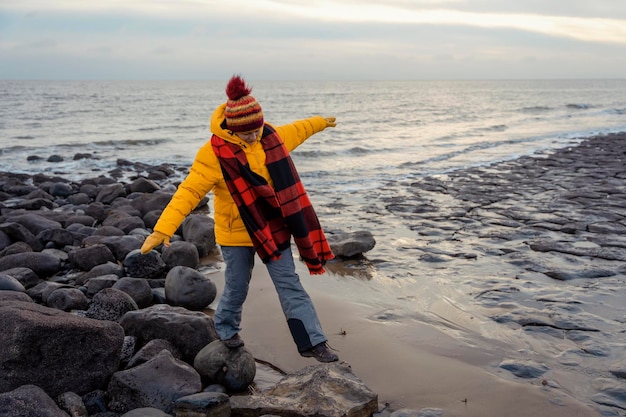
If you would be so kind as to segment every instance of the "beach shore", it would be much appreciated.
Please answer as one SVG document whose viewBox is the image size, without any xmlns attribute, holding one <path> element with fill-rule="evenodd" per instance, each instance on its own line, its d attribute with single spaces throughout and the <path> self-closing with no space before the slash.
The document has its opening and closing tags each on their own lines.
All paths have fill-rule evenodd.
<svg viewBox="0 0 626 417">
<path fill-rule="evenodd" d="M 305 266 L 297 261 L 297 270 L 316 307 L 331 346 L 369 388 L 378 394 L 382 417 L 395 409 L 435 409 L 433 416 L 578 416 L 621 415 L 626 408 L 622 393 L 626 391 L 624 346 L 626 254 L 626 174 L 625 164 L 626 133 L 585 139 L 578 145 L 494 164 L 411 180 L 369 196 L 373 207 L 362 212 L 393 217 L 404 226 L 403 233 L 391 246 L 402 252 L 410 273 L 398 279 L 384 273 L 385 258 L 359 264 L 344 260 L 328 264 L 329 274 L 309 277 Z M 243 313 L 242 337 L 259 364 L 269 364 L 287 374 L 317 362 L 298 356 L 269 276 L 258 260 Z M 202 269 L 217 286 L 218 296 L 210 308 L 215 310 L 223 285 L 222 266 L 215 252 Z M 42 198 L 28 201 L 14 196 L 9 204 L 36 204 L 53 204 Z M 261 368 L 256 383 L 261 388 L 273 378 Z M 501 365 L 509 360 L 519 373 Z M 526 376 L 522 367 L 531 365 Z"/>
<path fill-rule="evenodd" d="M 356 376 L 379 396 L 379 403 L 390 410 L 434 408 L 443 410 L 445 416 L 488 417 L 514 416 L 519 417 L 543 415 L 556 417 L 599 416 L 598 412 L 558 389 L 543 385 L 538 381 L 519 382 L 504 374 L 500 375 L 487 371 L 488 364 L 500 359 L 462 345 L 446 334 L 430 326 L 417 323 L 383 323 L 367 319 L 376 312 L 363 305 L 348 303 L 312 287 L 310 280 L 315 279 L 323 281 L 326 277 L 305 277 L 301 276 L 304 284 L 312 297 L 331 346 L 337 350 L 341 360 L 350 364 Z M 316 363 L 312 360 L 300 357 L 291 338 L 271 281 L 263 265 L 256 265 L 248 298 L 244 306 L 242 335 L 248 348 L 256 358 L 269 363 L 288 373 Z M 221 291 L 223 280 L 220 272 L 211 277 Z M 413 336 L 411 341 L 406 341 L 409 334 Z"/>
<path fill-rule="evenodd" d="M 334 273 L 311 278 L 300 265 L 298 271 L 315 304 L 330 343 L 355 372 L 379 396 L 380 404 L 391 410 L 433 408 L 443 410 L 445 416 L 598 416 L 601 410 L 620 413 L 622 401 L 612 395 L 624 384 L 609 372 L 610 366 L 623 360 L 623 340 L 612 335 L 623 333 L 623 306 L 626 246 L 620 232 L 625 228 L 626 172 L 623 162 L 626 134 L 620 134 L 586 139 L 576 146 L 421 180 L 409 185 L 405 196 L 378 196 L 389 203 L 387 207 L 416 229 L 415 247 L 423 254 L 415 260 L 417 274 L 428 275 L 428 267 L 445 268 L 460 277 L 458 286 L 465 286 L 473 303 L 470 311 L 441 299 L 430 304 L 431 311 L 406 314 L 382 311 L 370 302 L 378 289 L 357 278 Z M 256 267 L 248 300 L 244 308 L 242 337 L 255 356 L 289 373 L 312 363 L 297 354 L 269 277 L 260 261 Z M 520 378 L 499 365 L 505 360 L 536 364 L 546 374 Z M 407 294 L 407 300 L 430 294 Z M 215 279 L 219 287 L 221 276 L 217 273 Z M 430 315 L 438 320 L 421 320 Z"/>
</svg>

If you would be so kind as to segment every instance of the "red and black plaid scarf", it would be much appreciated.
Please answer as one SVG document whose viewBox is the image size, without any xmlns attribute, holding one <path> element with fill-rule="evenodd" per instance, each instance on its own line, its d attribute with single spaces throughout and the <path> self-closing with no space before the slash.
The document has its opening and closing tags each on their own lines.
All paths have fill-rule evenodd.
<svg viewBox="0 0 626 417">
<path fill-rule="evenodd" d="M 290 246 L 290 237 L 293 236 L 300 255 L 305 262 L 311 274 L 321 274 L 325 272 L 323 265 L 329 260 L 334 258 L 318 219 L 290 156 L 281 139 L 274 129 L 265 124 L 261 141 L 266 157 L 266 165 L 273 182 L 274 188 L 261 176 L 251 170 L 244 151 L 240 146 L 226 141 L 213 134 L 211 141 L 213 149 L 218 159 L 228 188 L 238 209 L 258 255 L 264 263 L 280 258 L 280 252 Z"/>
</svg>

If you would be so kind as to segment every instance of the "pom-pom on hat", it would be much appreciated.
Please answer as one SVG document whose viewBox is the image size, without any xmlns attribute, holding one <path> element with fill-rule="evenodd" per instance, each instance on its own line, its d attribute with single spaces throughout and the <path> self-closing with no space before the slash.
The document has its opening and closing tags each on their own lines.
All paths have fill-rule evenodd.
<svg viewBox="0 0 626 417">
<path fill-rule="evenodd" d="M 233 132 L 246 132 L 255 130 L 261 128 L 264 123 L 262 108 L 255 98 L 250 95 L 251 90 L 240 76 L 234 75 L 229 81 L 226 87 L 226 93 L 228 98 L 224 112 L 226 121 L 227 128 Z"/>
</svg>

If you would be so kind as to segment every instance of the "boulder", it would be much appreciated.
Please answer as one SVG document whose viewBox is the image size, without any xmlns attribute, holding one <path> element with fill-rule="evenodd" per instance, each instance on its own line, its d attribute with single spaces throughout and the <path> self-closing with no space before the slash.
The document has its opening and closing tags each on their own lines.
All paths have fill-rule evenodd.
<svg viewBox="0 0 626 417">
<path fill-rule="evenodd" d="M 177 266 L 184 266 L 195 269 L 200 265 L 199 253 L 197 247 L 193 243 L 184 241 L 173 241 L 169 247 L 164 247 L 162 250 L 162 258 L 169 270 Z"/>
<path fill-rule="evenodd" d="M 179 398 L 174 403 L 174 410 L 177 416 L 194 416 L 227 417 L 231 417 L 231 410 L 229 397 L 226 393 L 210 392 L 203 392 Z"/>
<path fill-rule="evenodd" d="M 327 235 L 327 239 L 331 247 L 332 252 L 337 256 L 349 258 L 362 254 L 374 248 L 376 242 L 371 232 L 365 231 L 359 231 L 355 232 L 342 232 L 330 234 Z"/>
<path fill-rule="evenodd" d="M 103 244 L 96 244 L 94 245 L 75 249 L 69 252 L 69 261 L 79 269 L 85 271 L 90 271 L 93 267 L 110 262 L 115 262 L 116 260 L 109 248 Z"/>
<path fill-rule="evenodd" d="M 123 277 L 116 281 L 112 287 L 113 288 L 125 292 L 134 300 L 139 308 L 145 308 L 152 304 L 152 290 L 147 280 L 142 278 Z"/>
<path fill-rule="evenodd" d="M 23 385 L 11 391 L 0 393 L 0 415 L 4 417 L 70 417 L 67 413 L 60 409 L 54 401 L 44 390 L 37 386 L 33 385 Z"/>
<path fill-rule="evenodd" d="M 86 317 L 101 320 L 107 320 L 117 322 L 129 311 L 134 311 L 138 309 L 137 305 L 130 295 L 122 291 L 111 288 L 105 288 L 97 293 L 93 298 L 86 313 Z"/>
<path fill-rule="evenodd" d="M 267 414 L 311 417 L 315 416 L 336 417 L 369 417 L 378 410 L 378 397 L 363 382 L 354 375 L 350 366 L 345 362 L 309 366 L 286 376 L 276 385 L 263 394 L 246 396 L 231 396 L 231 407 L 233 415 L 244 417 L 251 417 Z"/>
<path fill-rule="evenodd" d="M 170 352 L 163 350 L 154 358 L 136 367 L 114 373 L 108 386 L 107 392 L 110 397 L 109 409 L 118 413 L 124 413 L 136 408 L 147 407 L 153 407 L 169 413 L 173 410 L 175 401 L 179 398 L 200 392 L 202 388 L 200 376 L 190 365 L 173 357 Z"/>
<path fill-rule="evenodd" d="M 53 308 L 64 311 L 79 310 L 86 310 L 89 306 L 89 300 L 83 292 L 76 288 L 59 288 L 50 293 L 46 301 L 47 306 Z"/>
<path fill-rule="evenodd" d="M 166 266 L 161 256 L 157 251 L 153 250 L 145 254 L 141 254 L 140 250 L 137 249 L 130 252 L 123 261 L 123 264 L 126 270 L 127 276 L 151 279 L 161 277 L 166 270 Z"/>
<path fill-rule="evenodd" d="M 159 354 L 161 351 L 166 350 L 170 352 L 174 358 L 179 359 L 183 358 L 180 352 L 172 343 L 164 339 L 153 339 L 148 342 L 132 356 L 132 358 L 128 361 L 127 368 L 130 368 L 146 362 Z"/>
<path fill-rule="evenodd" d="M 180 350 L 184 360 L 191 364 L 198 352 L 206 345 L 219 338 L 216 332 L 212 318 L 201 312 L 190 311 L 181 307 L 175 307 L 164 304 L 157 304 L 141 310 L 131 311 L 125 314 L 120 321 L 127 335 L 136 336 L 138 347 L 142 347 L 149 341 L 153 339 L 166 339 Z"/>
<path fill-rule="evenodd" d="M 166 277 L 165 284 L 165 293 L 168 303 L 172 305 L 184 307 L 190 310 L 202 310 L 215 300 L 217 292 L 216 285 L 207 277 L 196 270 L 185 266 L 176 266 L 169 271 Z"/>
<path fill-rule="evenodd" d="M 61 262 L 59 258 L 50 254 L 38 252 L 25 252 L 3 256 L 0 260 L 0 271 L 5 271 L 9 269 L 21 267 L 27 268 L 31 270 L 41 278 L 52 276 L 61 270 Z"/>
<path fill-rule="evenodd" d="M 113 373 L 118 369 L 121 349 L 124 337 L 123 329 L 116 323 L 89 319 L 32 303 L 20 302 L 5 302 L 0 305 L 0 315 L 3 319 L 3 326 L 0 326 L 0 368 L 2 372 L 0 379 L 0 392 L 10 391 L 25 384 L 34 384 L 40 387 L 53 398 L 64 392 L 71 391 L 80 394 L 104 387 Z"/>
<path fill-rule="evenodd" d="M 193 363 L 194 368 L 197 370 L 205 384 L 217 383 L 226 387 L 229 391 L 236 392 L 240 392 L 246 390 L 253 381 L 256 374 L 256 366 L 254 358 L 250 351 L 244 347 L 233 349 L 226 347 L 223 342 L 216 340 L 203 348 L 196 356 Z"/>
<path fill-rule="evenodd" d="M 203 214 L 194 214 L 192 213 L 185 218 L 182 225 L 182 235 L 185 241 L 192 243 L 196 246 L 198 253 L 201 258 L 207 256 L 216 246 L 214 229 L 215 223 L 213 219 Z"/>
</svg>

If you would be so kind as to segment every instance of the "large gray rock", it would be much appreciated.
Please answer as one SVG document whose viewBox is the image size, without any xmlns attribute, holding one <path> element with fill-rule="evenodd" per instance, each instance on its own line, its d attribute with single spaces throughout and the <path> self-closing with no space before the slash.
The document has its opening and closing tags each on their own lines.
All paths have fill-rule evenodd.
<svg viewBox="0 0 626 417">
<path fill-rule="evenodd" d="M 179 398 L 175 402 L 174 410 L 177 416 L 196 416 L 219 417 L 231 417 L 231 412 L 230 403 L 228 394 L 216 392 L 203 392 Z"/>
<path fill-rule="evenodd" d="M 105 386 L 112 374 L 118 369 L 124 336 L 123 330 L 117 323 L 88 319 L 32 303 L 10 301 L 0 304 L 0 315 L 4 324 L 0 327 L 0 392 L 9 391 L 26 384 L 34 384 L 42 388 L 53 398 L 64 392 L 70 391 L 82 394 Z"/>
<path fill-rule="evenodd" d="M 168 303 L 172 305 L 184 307 L 190 310 L 202 310 L 215 300 L 217 292 L 216 285 L 207 277 L 198 271 L 189 267 L 181 266 L 176 266 L 170 270 L 167 274 L 165 282 L 165 293 Z"/>
<path fill-rule="evenodd" d="M 196 269 L 200 264 L 198 249 L 193 243 L 184 241 L 173 241 L 169 247 L 164 247 L 162 250 L 162 258 L 169 270 L 177 266 L 184 266 Z"/>
<path fill-rule="evenodd" d="M 244 391 L 254 380 L 256 373 L 256 364 L 253 355 L 245 348 L 230 349 L 224 345 L 221 341 L 217 340 L 204 347 L 196 356 L 193 365 L 203 379 L 206 384 L 216 383 L 225 386 L 229 391 L 238 392 Z"/>
<path fill-rule="evenodd" d="M 86 310 L 89 306 L 89 301 L 83 292 L 76 288 L 63 288 L 65 287 L 54 290 L 48 297 L 47 296 L 46 306 L 64 311 L 79 310 Z"/>
<path fill-rule="evenodd" d="M 180 352 L 171 342 L 164 339 L 153 339 L 148 342 L 132 356 L 127 365 L 126 368 L 132 368 L 148 361 L 158 355 L 161 351 L 166 350 L 170 352 L 174 358 L 179 359 L 183 358 Z"/>
<path fill-rule="evenodd" d="M 215 224 L 214 220 L 206 215 L 193 213 L 185 218 L 181 227 L 184 240 L 195 245 L 201 258 L 207 256 L 216 246 L 214 228 Z"/>
<path fill-rule="evenodd" d="M 266 414 L 283 415 L 309 417 L 317 416 L 334 417 L 370 417 L 378 408 L 378 397 L 363 382 L 354 375 L 349 365 L 343 361 L 330 364 L 324 364 L 309 366 L 285 377 L 275 386 L 263 394 L 247 396 L 231 396 L 231 406 L 233 414 L 242 417 L 251 417 Z"/>
<path fill-rule="evenodd" d="M 127 275 L 132 277 L 152 279 L 159 278 L 165 273 L 166 269 L 165 263 L 158 252 L 154 250 L 151 251 L 146 254 L 141 254 L 140 250 L 138 249 L 129 252 L 123 262 Z"/>
<path fill-rule="evenodd" d="M 69 261 L 81 270 L 88 271 L 98 265 L 104 264 L 108 262 L 115 262 L 116 260 L 110 249 L 105 244 L 96 244 L 91 246 L 83 247 L 75 249 L 69 252 Z"/>
<path fill-rule="evenodd" d="M 216 332 L 212 318 L 203 313 L 190 311 L 184 308 L 171 306 L 164 304 L 157 304 L 141 310 L 131 311 L 125 314 L 120 321 L 127 335 L 137 337 L 137 347 L 142 347 L 149 341 L 155 339 L 163 339 L 167 340 L 179 349 L 185 361 L 191 364 L 199 351 L 206 345 L 219 338 Z"/>
<path fill-rule="evenodd" d="M 86 313 L 86 317 L 100 320 L 119 321 L 127 312 L 139 309 L 137 305 L 130 295 L 125 292 L 111 288 L 106 288 L 96 293 Z"/>
<path fill-rule="evenodd" d="M 21 267 L 27 268 L 33 271 L 38 276 L 42 278 L 48 277 L 53 275 L 61 270 L 61 262 L 59 258 L 50 254 L 38 252 L 25 252 L 3 256 L 5 257 L 0 258 L 0 271 L 4 271 L 9 269 Z"/>
<path fill-rule="evenodd" d="M 327 239 L 331 247 L 332 251 L 336 256 L 345 257 L 351 257 L 360 255 L 374 248 L 376 242 L 371 232 L 365 231 L 350 232 L 352 233 L 344 232 L 327 234 Z"/>
<path fill-rule="evenodd" d="M 169 351 L 164 350 L 154 358 L 136 367 L 115 373 L 112 377 L 107 390 L 110 397 L 109 409 L 119 413 L 124 413 L 136 408 L 147 407 L 153 407 L 169 413 L 173 410 L 175 400 L 182 397 L 200 392 L 202 388 L 200 376 L 190 365 L 173 357 Z"/>
<path fill-rule="evenodd" d="M 0 393 L 0 416 L 5 417 L 70 417 L 67 413 L 60 409 L 54 401 L 44 390 L 37 386 L 33 385 L 23 385 L 11 391 Z"/>
<path fill-rule="evenodd" d="M 141 278 L 123 277 L 118 280 L 113 286 L 112 288 L 125 292 L 137 303 L 138 308 L 145 308 L 152 304 L 152 289 L 146 279 Z"/>
</svg>

